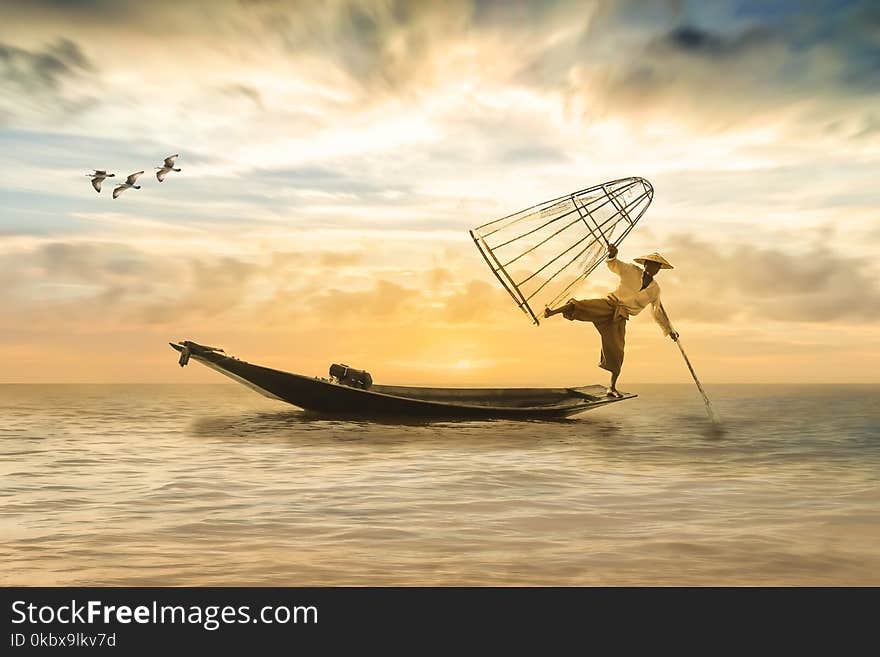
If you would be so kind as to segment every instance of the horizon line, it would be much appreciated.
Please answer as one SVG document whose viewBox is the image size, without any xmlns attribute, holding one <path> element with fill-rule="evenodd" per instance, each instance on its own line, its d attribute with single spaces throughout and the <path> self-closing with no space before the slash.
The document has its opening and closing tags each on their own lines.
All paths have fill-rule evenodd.
<svg viewBox="0 0 880 657">
<path fill-rule="evenodd" d="M 237 386 L 242 385 L 236 382 L 225 381 L 207 382 L 194 382 L 190 383 L 169 381 L 165 382 L 145 381 L 16 381 L 0 382 L 0 386 L 25 385 L 146 385 Z M 753 386 L 762 385 L 880 385 L 880 381 L 752 381 L 745 382 L 733 381 L 701 381 L 705 385 L 749 385 Z M 635 382 L 626 385 L 638 386 L 647 385 L 694 385 L 692 381 L 680 382 L 667 381 L 663 382 Z M 532 386 L 519 385 L 508 387 L 515 388 L 544 387 L 573 387 L 561 385 Z M 466 386 L 452 385 L 443 387 L 455 388 L 498 387 L 485 385 Z M 413 385 L 410 387 L 439 387 L 433 386 Z M 409 385 L 407 384 L 384 384 L 388 385 Z"/>
</svg>

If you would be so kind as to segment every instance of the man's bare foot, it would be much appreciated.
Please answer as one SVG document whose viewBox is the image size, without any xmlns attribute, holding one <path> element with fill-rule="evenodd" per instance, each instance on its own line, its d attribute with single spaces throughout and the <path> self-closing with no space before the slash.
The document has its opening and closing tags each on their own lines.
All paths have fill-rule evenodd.
<svg viewBox="0 0 880 657">
<path fill-rule="evenodd" d="M 607 391 L 607 396 L 611 397 L 615 397 L 618 398 L 623 396 L 616 388 L 610 387 L 609 387 Z"/>
<path fill-rule="evenodd" d="M 570 299 L 566 304 L 557 308 L 552 310 L 548 307 L 545 307 L 543 314 L 544 318 L 548 318 L 555 315 L 559 314 L 563 314 L 570 309 L 575 301 L 574 299 Z"/>
</svg>

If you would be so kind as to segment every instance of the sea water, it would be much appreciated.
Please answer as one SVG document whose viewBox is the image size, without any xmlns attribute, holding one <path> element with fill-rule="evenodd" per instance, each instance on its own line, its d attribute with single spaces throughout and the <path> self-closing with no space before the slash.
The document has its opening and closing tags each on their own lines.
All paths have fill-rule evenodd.
<svg viewBox="0 0 880 657">
<path fill-rule="evenodd" d="M 706 386 L 722 424 L 719 431 L 707 421 L 700 395 L 692 385 L 628 385 L 640 398 L 594 410 L 568 421 L 359 422 L 317 418 L 234 385 L 0 385 L 0 584 L 22 585 L 880 585 L 880 386 Z"/>
</svg>

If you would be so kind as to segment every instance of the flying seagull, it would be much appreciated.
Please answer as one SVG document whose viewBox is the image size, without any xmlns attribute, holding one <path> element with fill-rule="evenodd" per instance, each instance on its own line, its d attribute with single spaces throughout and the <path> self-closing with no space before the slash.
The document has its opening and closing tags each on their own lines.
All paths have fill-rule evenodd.
<svg viewBox="0 0 880 657">
<path fill-rule="evenodd" d="M 108 173 L 104 170 L 94 170 L 94 173 L 90 174 L 86 174 L 86 176 L 92 178 L 91 183 L 96 192 L 100 193 L 101 189 L 101 184 L 104 179 L 109 177 L 113 177 L 116 175 L 113 173 Z"/>
<path fill-rule="evenodd" d="M 125 190 L 132 187 L 136 189 L 140 189 L 142 187 L 135 184 L 138 177 L 144 173 L 144 170 L 139 172 L 133 173 L 128 176 L 125 182 L 116 187 L 113 192 L 113 199 L 117 198 L 120 193 Z"/>
<path fill-rule="evenodd" d="M 164 166 L 160 167 L 156 167 L 157 171 L 156 176 L 159 181 L 162 182 L 167 174 L 171 171 L 180 172 L 181 168 L 174 168 L 175 161 L 180 154 L 177 154 L 166 157 L 164 161 Z"/>
</svg>

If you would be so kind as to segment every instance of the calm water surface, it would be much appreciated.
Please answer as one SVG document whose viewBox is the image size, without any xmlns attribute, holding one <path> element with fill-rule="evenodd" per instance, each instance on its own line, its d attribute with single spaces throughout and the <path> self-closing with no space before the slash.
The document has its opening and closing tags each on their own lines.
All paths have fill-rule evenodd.
<svg viewBox="0 0 880 657">
<path fill-rule="evenodd" d="M 30 585 L 465 585 L 801 585 L 880 585 L 880 386 L 708 386 L 723 423 L 723 433 L 712 432 L 693 386 L 630 386 L 641 397 L 561 422 L 511 422 L 367 423 L 318 419 L 234 385 L 170 386 L 0 386 L 0 583 Z"/>
</svg>

